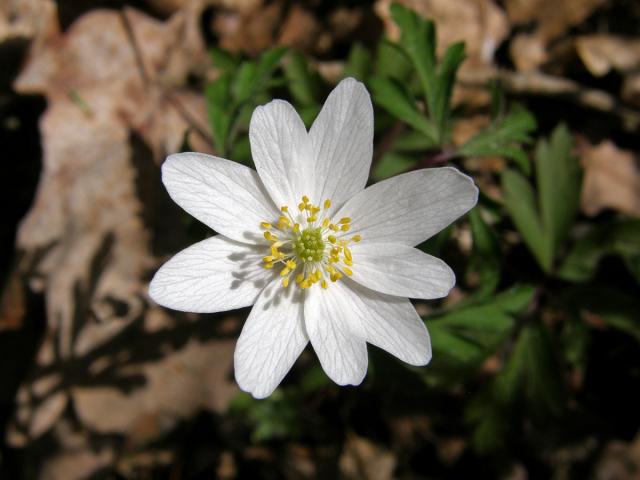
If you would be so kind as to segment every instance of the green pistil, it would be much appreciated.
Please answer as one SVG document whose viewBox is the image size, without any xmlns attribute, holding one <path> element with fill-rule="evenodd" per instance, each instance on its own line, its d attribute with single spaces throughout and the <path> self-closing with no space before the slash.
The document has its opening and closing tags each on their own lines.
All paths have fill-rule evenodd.
<svg viewBox="0 0 640 480">
<path fill-rule="evenodd" d="M 302 231 L 299 237 L 295 240 L 294 247 L 296 257 L 304 262 L 319 262 L 322 260 L 325 248 L 325 243 L 322 238 L 322 230 L 319 226 L 318 228 L 308 228 Z"/>
</svg>

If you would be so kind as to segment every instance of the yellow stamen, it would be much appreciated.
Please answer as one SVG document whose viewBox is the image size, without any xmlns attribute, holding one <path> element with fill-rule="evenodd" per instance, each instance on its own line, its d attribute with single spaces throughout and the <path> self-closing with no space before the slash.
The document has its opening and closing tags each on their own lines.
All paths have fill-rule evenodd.
<svg viewBox="0 0 640 480">
<path fill-rule="evenodd" d="M 285 205 L 280 208 L 280 209 L 283 213 L 287 213 L 288 211 L 288 206 Z"/>
<path fill-rule="evenodd" d="M 353 275 L 353 273 L 351 269 L 347 267 L 343 267 L 343 271 L 346 275 L 351 276 Z"/>
<path fill-rule="evenodd" d="M 289 284 L 289 278 L 287 277 L 282 280 L 282 284 L 284 288 L 287 288 Z"/>
<path fill-rule="evenodd" d="M 358 235 L 355 235 L 350 239 L 355 242 L 359 242 L 361 239 L 361 235 L 357 234 Z"/>
<path fill-rule="evenodd" d="M 350 229 L 350 225 L 348 224 L 345 224 L 341 225 L 340 229 L 345 232 L 349 230 Z"/>
<path fill-rule="evenodd" d="M 260 223 L 261 227 L 267 229 L 271 228 L 271 224 L 267 222 L 264 221 Z"/>
<path fill-rule="evenodd" d="M 324 209 L 329 209 L 331 205 L 331 203 L 330 199 L 326 199 L 323 206 L 324 206 Z"/>
</svg>

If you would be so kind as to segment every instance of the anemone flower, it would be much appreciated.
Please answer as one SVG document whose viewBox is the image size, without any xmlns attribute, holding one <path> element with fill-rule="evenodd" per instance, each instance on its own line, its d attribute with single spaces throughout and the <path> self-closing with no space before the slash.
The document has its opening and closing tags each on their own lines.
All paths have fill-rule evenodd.
<svg viewBox="0 0 640 480">
<path fill-rule="evenodd" d="M 373 111 L 369 95 L 362 84 L 351 78 L 343 80 L 331 93 L 309 132 L 291 104 L 277 99 L 255 110 L 251 118 L 249 136 L 256 170 L 228 160 L 198 153 L 182 153 L 169 156 L 162 167 L 162 179 L 172 199 L 191 215 L 218 233 L 181 251 L 160 268 L 150 284 L 150 297 L 159 304 L 180 311 L 214 313 L 253 305 L 237 343 L 234 358 L 235 377 L 240 387 L 260 399 L 271 394 L 310 341 L 326 374 L 339 385 L 360 385 L 367 371 L 367 341 L 414 366 L 426 365 L 431 359 L 431 346 L 427 329 L 408 298 L 433 299 L 446 296 L 455 283 L 454 272 L 442 261 L 415 248 L 476 205 L 478 190 L 469 177 L 450 167 L 410 171 L 365 188 L 372 159 L 373 139 Z"/>
</svg>

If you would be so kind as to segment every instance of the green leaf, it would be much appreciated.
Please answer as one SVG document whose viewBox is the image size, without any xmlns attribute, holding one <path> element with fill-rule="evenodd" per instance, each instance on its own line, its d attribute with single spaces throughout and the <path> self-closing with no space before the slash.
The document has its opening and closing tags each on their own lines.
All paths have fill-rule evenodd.
<svg viewBox="0 0 640 480">
<path fill-rule="evenodd" d="M 522 313 L 530 304 L 533 299 L 536 290 L 535 286 L 527 284 L 521 284 L 519 285 L 515 285 L 509 289 L 504 291 L 493 297 L 492 304 L 496 306 L 505 312 L 512 314 Z"/>
<path fill-rule="evenodd" d="M 411 130 L 401 134 L 395 141 L 393 145 L 393 150 L 399 152 L 421 152 L 435 147 L 438 145 L 434 141 L 420 132 L 415 130 Z"/>
<path fill-rule="evenodd" d="M 222 156 L 226 156 L 226 142 L 232 120 L 232 112 L 231 97 L 230 93 L 232 77 L 231 73 L 225 73 L 208 85 L 205 91 L 205 95 L 207 107 L 214 143 L 218 154 Z"/>
<path fill-rule="evenodd" d="M 619 330 L 633 336 L 636 340 L 640 341 L 640 307 L 640 301 L 637 297 L 606 287 L 577 287 L 565 299 L 577 316 L 587 312 L 596 316 L 599 320 L 608 326 Z"/>
<path fill-rule="evenodd" d="M 526 178 L 514 170 L 507 170 L 503 172 L 501 181 L 504 194 L 504 205 L 525 242 L 545 272 L 550 271 L 552 263 L 552 254 L 551 245 L 548 241 L 536 209 L 536 203 L 533 190 Z"/>
<path fill-rule="evenodd" d="M 355 43 L 351 48 L 344 68 L 343 75 L 345 77 L 353 77 L 361 81 L 365 81 L 371 72 L 372 62 L 371 53 L 360 43 Z"/>
<path fill-rule="evenodd" d="M 497 235 L 484 221 L 478 208 L 471 210 L 469 214 L 470 223 L 473 242 L 473 253 L 470 260 L 469 269 L 479 274 L 479 286 L 473 296 L 477 298 L 483 298 L 493 293 L 497 287 L 500 280 L 501 260 L 501 253 Z"/>
<path fill-rule="evenodd" d="M 383 37 L 379 43 L 376 52 L 376 59 L 375 63 L 376 71 L 379 75 L 386 77 L 390 77 L 405 81 L 411 76 L 412 70 L 411 62 L 407 57 L 404 51 L 396 44 L 391 42 Z"/>
<path fill-rule="evenodd" d="M 584 282 L 590 280 L 594 275 L 601 259 L 608 255 L 620 255 L 625 261 L 633 274 L 633 259 L 640 255 L 640 220 L 623 220 L 607 223 L 593 229 L 577 241 L 559 269 L 558 274 L 562 279 L 578 282 Z"/>
<path fill-rule="evenodd" d="M 296 103 L 300 106 L 309 106 L 318 104 L 318 99 L 321 89 L 321 85 L 319 77 L 311 72 L 308 63 L 303 55 L 297 52 L 290 52 L 287 59 L 288 60 L 284 65 L 284 71 L 289 90 Z"/>
<path fill-rule="evenodd" d="M 436 79 L 436 48 L 435 27 L 433 22 L 423 19 L 413 11 L 395 2 L 391 7 L 391 14 L 394 20 L 401 30 L 401 37 L 400 42 L 403 49 L 412 62 L 420 80 L 430 112 L 435 112 L 436 90 L 437 86 Z"/>
<path fill-rule="evenodd" d="M 578 159 L 572 155 L 572 137 L 565 125 L 559 125 L 553 132 L 549 141 L 543 140 L 539 141 L 536 148 L 536 176 L 540 205 L 541 218 L 546 237 L 551 244 L 549 248 L 553 254 L 566 239 L 578 210 L 581 185 L 581 173 Z"/>
<path fill-rule="evenodd" d="M 371 177 L 376 181 L 382 180 L 406 171 L 416 165 L 416 159 L 413 157 L 393 152 L 389 152 L 383 156 L 375 166 Z"/>
<path fill-rule="evenodd" d="M 458 155 L 467 156 L 501 156 L 512 159 L 527 176 L 530 172 L 530 162 L 525 153 L 521 148 L 521 144 L 531 142 L 530 135 L 536 127 L 535 117 L 525 110 L 517 110 L 479 132 L 466 143 L 457 150 Z"/>
<path fill-rule="evenodd" d="M 373 92 L 374 101 L 392 115 L 424 134 L 427 138 L 435 143 L 437 142 L 437 134 L 433 126 L 429 121 L 422 113 L 418 111 L 413 98 L 405 89 L 401 83 L 393 79 L 384 77 L 377 75 L 373 75 L 369 82 Z"/>
<path fill-rule="evenodd" d="M 433 111 L 430 111 L 433 120 L 436 124 L 441 136 L 441 141 L 448 137 L 448 133 L 450 129 L 450 102 L 453 88 L 459 67 L 466 57 L 465 48 L 464 43 L 455 43 L 448 47 L 438 67 L 438 71 L 436 81 L 436 89 L 434 93 L 435 97 L 433 102 Z"/>
<path fill-rule="evenodd" d="M 286 51 L 284 48 L 274 48 L 264 52 L 257 61 L 246 61 L 241 64 L 236 74 L 233 86 L 234 99 L 237 106 L 240 106 L 258 93 L 257 92 L 266 87 L 271 76 Z"/>
<path fill-rule="evenodd" d="M 496 400 L 503 404 L 513 403 L 522 395 L 539 415 L 549 414 L 558 415 L 562 409 L 563 389 L 558 367 L 546 330 L 540 324 L 530 324 L 521 331 L 508 362 L 495 380 L 494 393 Z"/>
<path fill-rule="evenodd" d="M 403 49 L 412 62 L 420 80 L 428 108 L 430 118 L 435 127 L 437 140 L 440 145 L 446 142 L 449 129 L 450 105 L 451 94 L 458 68 L 465 58 L 465 48 L 463 43 L 457 43 L 448 47 L 439 65 L 436 58 L 436 43 L 435 26 L 432 21 L 423 19 L 415 12 L 397 3 L 391 6 L 391 15 L 402 31 L 400 42 Z"/>
<path fill-rule="evenodd" d="M 235 71 L 238 67 L 239 63 L 239 59 L 227 51 L 214 47 L 209 50 L 209 54 L 212 60 L 214 66 L 220 69 L 225 72 L 231 72 Z"/>
</svg>

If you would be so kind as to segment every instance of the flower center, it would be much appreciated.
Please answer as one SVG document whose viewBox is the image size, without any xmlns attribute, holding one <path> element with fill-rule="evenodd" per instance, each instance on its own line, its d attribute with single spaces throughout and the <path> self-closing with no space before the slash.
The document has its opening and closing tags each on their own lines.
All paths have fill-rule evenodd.
<svg viewBox="0 0 640 480">
<path fill-rule="evenodd" d="M 295 278 L 295 283 L 302 289 L 310 288 L 314 283 L 319 283 L 323 289 L 328 288 L 329 282 L 336 282 L 345 275 L 352 276 L 353 256 L 348 246 L 350 242 L 359 242 L 361 238 L 359 234 L 346 238 L 347 233 L 350 229 L 351 218 L 344 217 L 334 224 L 326 212 L 331 207 L 331 200 L 325 200 L 322 208 L 311 203 L 305 194 L 298 205 L 298 213 L 290 212 L 288 205 L 280 207 L 282 214 L 274 224 L 265 221 L 261 223 L 265 238 L 270 244 L 270 255 L 263 257 L 263 267 L 269 269 L 279 266 L 283 287 L 288 287 L 291 278 Z"/>
</svg>

